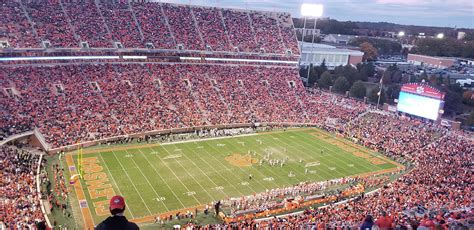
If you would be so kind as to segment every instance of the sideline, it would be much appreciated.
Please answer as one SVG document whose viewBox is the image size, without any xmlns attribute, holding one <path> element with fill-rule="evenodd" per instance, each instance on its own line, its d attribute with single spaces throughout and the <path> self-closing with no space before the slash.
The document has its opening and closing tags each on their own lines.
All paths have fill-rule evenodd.
<svg viewBox="0 0 474 230">
<path fill-rule="evenodd" d="M 89 205 L 86 199 L 83 188 L 81 182 L 80 178 L 75 184 L 70 186 L 73 186 L 76 194 L 78 203 L 81 210 L 82 215 L 84 223 L 84 227 L 87 229 L 93 229 L 94 227 L 94 223 L 91 212 L 89 208 Z M 68 154 L 66 155 L 65 155 L 68 168 L 69 172 L 72 174 L 74 173 L 72 169 L 72 168 L 76 168 L 72 157 L 72 154 Z M 85 202 L 85 204 L 82 203 Z"/>
<path fill-rule="evenodd" d="M 41 197 L 41 193 L 40 178 L 39 178 L 41 167 L 42 157 L 43 159 L 44 154 L 41 154 L 39 159 L 38 161 L 38 165 L 36 173 L 36 178 L 37 192 L 40 197 Z M 47 225 L 49 228 L 53 228 L 49 219 L 46 213 L 46 211 L 44 205 L 43 199 L 40 199 L 40 207 L 44 217 Z"/>
<path fill-rule="evenodd" d="M 198 142 L 212 140 L 225 139 L 237 137 L 254 136 L 258 135 L 258 133 L 253 133 L 249 134 L 244 134 L 232 136 L 214 137 L 209 138 L 205 138 L 186 140 L 182 141 L 168 142 L 160 144 L 163 146 L 166 145 L 178 144 L 181 143 Z"/>
</svg>

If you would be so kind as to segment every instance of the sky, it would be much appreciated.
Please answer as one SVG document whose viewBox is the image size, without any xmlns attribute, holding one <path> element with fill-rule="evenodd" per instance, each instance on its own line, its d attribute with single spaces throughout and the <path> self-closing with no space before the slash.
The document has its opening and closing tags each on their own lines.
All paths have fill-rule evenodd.
<svg viewBox="0 0 474 230">
<path fill-rule="evenodd" d="M 215 6 L 229 8 L 238 8 L 273 11 L 281 11 L 290 12 L 293 17 L 300 17 L 300 7 L 302 3 L 324 4 L 324 17 L 345 21 L 353 21 L 388 22 L 409 25 L 438 26 L 443 27 L 474 28 L 474 0 L 161 0 L 161 2 L 168 2 L 199 5 Z"/>
</svg>

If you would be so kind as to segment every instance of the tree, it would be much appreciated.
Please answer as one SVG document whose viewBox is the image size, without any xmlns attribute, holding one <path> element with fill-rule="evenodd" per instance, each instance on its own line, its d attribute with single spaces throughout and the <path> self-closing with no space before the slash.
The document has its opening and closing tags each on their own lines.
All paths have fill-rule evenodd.
<svg viewBox="0 0 474 230">
<path fill-rule="evenodd" d="M 445 103 L 444 110 L 450 112 L 456 112 L 461 110 L 461 105 L 462 97 L 461 93 L 456 92 L 456 91 L 449 90 L 446 92 L 445 99 Z"/>
<path fill-rule="evenodd" d="M 302 78 L 306 78 L 307 76 L 308 67 L 300 67 L 299 72 L 300 77 Z"/>
<path fill-rule="evenodd" d="M 340 76 L 341 77 L 338 77 L 334 83 L 333 90 L 338 93 L 344 93 L 350 88 L 350 84 L 348 80 L 344 77 Z"/>
<path fill-rule="evenodd" d="M 360 37 L 352 39 L 349 43 L 349 45 L 356 46 L 361 46 L 361 44 L 365 43 L 369 43 L 376 49 L 378 54 L 400 54 L 402 49 L 401 43 L 397 41 L 393 41 L 385 39 L 381 39 L 368 37 Z"/>
<path fill-rule="evenodd" d="M 428 80 L 428 76 L 426 72 L 424 70 L 417 78 L 417 82 L 423 82 L 424 79 L 426 83 Z"/>
<path fill-rule="evenodd" d="M 387 88 L 386 96 L 389 98 L 393 100 L 393 99 L 397 99 L 399 96 L 400 90 L 401 92 L 401 87 L 398 85 L 392 85 Z"/>
<path fill-rule="evenodd" d="M 472 111 L 471 110 L 470 115 L 467 122 L 469 126 L 474 126 L 474 111 Z"/>
<path fill-rule="evenodd" d="M 368 100 L 374 103 L 377 103 L 379 96 L 379 92 L 380 88 L 376 87 L 370 91 L 368 99 L 370 99 Z M 382 88 L 381 93 L 380 100 L 380 104 L 382 104 L 386 101 L 385 98 L 385 92 Z"/>
<path fill-rule="evenodd" d="M 368 42 L 363 42 L 365 43 L 360 44 L 361 51 L 364 53 L 363 58 L 364 61 L 368 61 L 375 60 L 378 54 L 377 50 L 373 45 Z"/>
<path fill-rule="evenodd" d="M 357 79 L 358 81 L 359 75 L 357 69 L 355 68 L 351 65 L 345 65 L 343 71 L 343 75 L 347 80 L 350 84 L 351 86 Z"/>
<path fill-rule="evenodd" d="M 363 81 L 367 81 L 369 77 L 373 77 L 375 73 L 375 69 L 372 63 L 359 63 L 357 66 L 358 72 L 359 70 L 359 75 L 358 79 Z"/>
<path fill-rule="evenodd" d="M 391 78 L 392 72 L 387 70 L 388 71 L 385 71 L 383 76 L 382 79 L 382 83 L 386 85 L 388 85 L 392 83 L 392 79 Z"/>
<path fill-rule="evenodd" d="M 308 85 L 311 86 L 317 81 L 319 77 L 318 73 L 315 68 L 311 63 L 309 69 L 310 70 L 308 80 Z"/>
<path fill-rule="evenodd" d="M 465 91 L 462 96 L 462 102 L 467 105 L 474 106 L 474 91 L 472 90 L 467 90 L 469 91 Z"/>
<path fill-rule="evenodd" d="M 332 86 L 332 75 L 329 71 L 325 71 L 321 76 L 319 80 L 318 81 L 318 86 L 321 88 L 325 89 L 329 89 L 330 86 Z"/>
<path fill-rule="evenodd" d="M 365 97 L 366 95 L 366 88 L 363 82 L 359 80 L 355 82 L 350 89 L 350 94 L 352 97 L 361 98 Z"/>
</svg>

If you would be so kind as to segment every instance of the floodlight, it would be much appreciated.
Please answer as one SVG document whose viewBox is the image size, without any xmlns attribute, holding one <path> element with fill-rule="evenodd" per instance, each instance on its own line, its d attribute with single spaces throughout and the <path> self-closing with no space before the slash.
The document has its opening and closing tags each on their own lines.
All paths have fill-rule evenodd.
<svg viewBox="0 0 474 230">
<path fill-rule="evenodd" d="M 399 37 L 401 37 L 405 36 L 405 32 L 404 31 L 400 31 L 398 34 Z"/>
<path fill-rule="evenodd" d="M 321 4 L 311 4 L 305 3 L 301 5 L 301 12 L 302 16 L 307 17 L 321 17 L 323 14 L 323 5 Z"/>
<path fill-rule="evenodd" d="M 441 39 L 445 38 L 444 37 L 444 34 L 442 33 L 440 33 L 436 35 L 436 38 Z"/>
</svg>

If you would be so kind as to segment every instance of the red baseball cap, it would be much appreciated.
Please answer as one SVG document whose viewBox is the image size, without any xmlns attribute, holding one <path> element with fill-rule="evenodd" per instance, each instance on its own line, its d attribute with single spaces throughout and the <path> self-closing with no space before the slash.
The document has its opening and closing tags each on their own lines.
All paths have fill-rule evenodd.
<svg viewBox="0 0 474 230">
<path fill-rule="evenodd" d="M 125 207 L 125 202 L 123 197 L 118 195 L 114 196 L 113 196 L 110 201 L 110 210 L 119 209 L 124 209 Z"/>
</svg>

